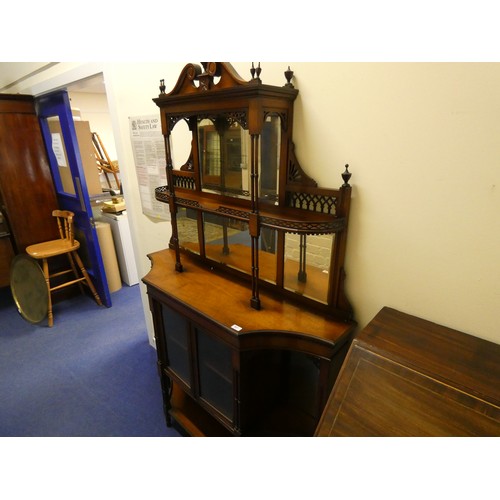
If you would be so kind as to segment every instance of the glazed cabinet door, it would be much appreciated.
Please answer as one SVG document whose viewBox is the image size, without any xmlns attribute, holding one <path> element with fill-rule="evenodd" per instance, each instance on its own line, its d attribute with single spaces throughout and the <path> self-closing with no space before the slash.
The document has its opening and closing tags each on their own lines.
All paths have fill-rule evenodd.
<svg viewBox="0 0 500 500">
<path fill-rule="evenodd" d="M 192 379 L 190 355 L 191 348 L 190 344 L 189 323 L 186 318 L 171 308 L 162 304 L 163 326 L 163 338 L 165 342 L 166 353 L 166 362 L 169 370 L 185 385 L 188 390 L 192 389 Z"/>
<path fill-rule="evenodd" d="M 199 395 L 200 399 L 220 413 L 231 422 L 234 422 L 233 379 L 233 374 L 232 351 L 230 347 L 201 329 L 196 328 L 199 380 Z"/>
<path fill-rule="evenodd" d="M 237 419 L 238 407 L 237 402 L 238 358 L 231 347 L 214 334 L 196 324 L 174 308 L 161 303 L 160 307 L 162 320 L 159 328 L 161 337 L 157 343 L 158 356 L 168 377 L 184 392 L 220 423 L 233 433 L 239 433 Z M 170 408 L 172 403 L 168 400 L 165 407 Z M 164 394 L 168 399 L 172 394 Z"/>
</svg>

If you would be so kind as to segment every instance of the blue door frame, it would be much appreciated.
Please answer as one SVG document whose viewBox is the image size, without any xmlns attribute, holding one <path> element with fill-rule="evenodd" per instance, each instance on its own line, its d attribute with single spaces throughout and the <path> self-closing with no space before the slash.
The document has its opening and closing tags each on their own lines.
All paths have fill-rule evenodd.
<svg viewBox="0 0 500 500">
<path fill-rule="evenodd" d="M 35 98 L 36 111 L 40 122 L 58 201 L 60 209 L 73 211 L 75 215 L 75 231 L 79 237 L 83 252 L 82 257 L 103 304 L 108 307 L 112 305 L 105 271 L 94 220 L 74 124 L 71 109 L 69 97 L 67 91 L 61 90 Z M 69 192 L 64 188 L 61 173 L 61 166 L 69 169 L 74 189 Z M 50 128 L 51 121 L 58 121 L 60 127 L 56 133 Z M 85 242 L 81 241 L 83 235 Z"/>
</svg>

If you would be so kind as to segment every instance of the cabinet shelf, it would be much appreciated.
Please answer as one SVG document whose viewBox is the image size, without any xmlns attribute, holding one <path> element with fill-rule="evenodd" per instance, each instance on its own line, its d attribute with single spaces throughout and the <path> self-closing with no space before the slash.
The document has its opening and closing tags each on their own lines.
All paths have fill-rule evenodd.
<svg viewBox="0 0 500 500">
<path fill-rule="evenodd" d="M 170 402 L 171 407 L 169 413 L 172 418 L 181 426 L 181 430 L 191 436 L 196 437 L 210 436 L 215 437 L 227 437 L 232 435 L 228 429 L 209 413 L 202 408 L 174 382 L 173 384 L 172 395 Z"/>
<path fill-rule="evenodd" d="M 278 348 L 290 348 L 295 344 L 300 350 L 329 359 L 352 331 L 355 325 L 354 321 L 342 321 L 302 308 L 298 305 L 266 290 L 262 291 L 263 301 L 263 311 L 255 311 L 248 307 L 246 300 L 247 294 L 247 285 L 243 280 L 229 279 L 222 273 L 207 266 L 190 256 L 185 257 L 185 270 L 182 274 L 174 271 L 175 253 L 171 248 L 148 255 L 153 265 L 151 271 L 143 278 L 143 282 L 150 287 L 149 291 L 150 295 L 185 311 L 189 311 L 196 324 L 201 324 L 212 332 L 217 325 L 224 333 L 224 339 L 231 345 L 239 345 L 244 349 L 253 349 L 264 341 Z M 207 284 L 210 284 L 211 293 L 207 293 Z M 232 327 L 238 325 L 238 330 Z"/>
<path fill-rule="evenodd" d="M 286 231 L 294 233 L 315 234 L 329 234 L 345 230 L 347 222 L 345 217 L 338 217 L 334 215 L 294 208 L 281 208 L 262 204 L 259 213 L 259 221 L 262 226 Z M 177 206 L 201 211 L 249 222 L 252 213 L 250 208 L 237 204 L 227 202 L 221 203 L 219 197 L 218 198 L 179 188 L 175 195 L 175 202 Z M 166 185 L 155 189 L 155 198 L 159 201 L 168 204 L 171 196 Z"/>
</svg>

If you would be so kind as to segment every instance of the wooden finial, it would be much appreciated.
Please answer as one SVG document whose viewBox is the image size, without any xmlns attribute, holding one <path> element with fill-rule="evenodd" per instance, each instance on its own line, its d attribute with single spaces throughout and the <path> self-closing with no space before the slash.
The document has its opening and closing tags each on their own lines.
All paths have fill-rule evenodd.
<svg viewBox="0 0 500 500">
<path fill-rule="evenodd" d="M 287 81 L 286 85 L 285 83 L 285 87 L 287 87 L 294 88 L 293 83 L 292 85 L 291 80 L 292 78 L 294 73 L 293 72 L 290 68 L 290 66 L 288 66 L 288 70 L 285 71 L 284 74 Z"/>
<path fill-rule="evenodd" d="M 349 166 L 347 163 L 345 166 L 345 170 L 342 174 L 342 177 L 344 181 L 343 187 L 349 187 L 349 181 L 351 177 L 352 174 L 348 171 Z"/>
</svg>

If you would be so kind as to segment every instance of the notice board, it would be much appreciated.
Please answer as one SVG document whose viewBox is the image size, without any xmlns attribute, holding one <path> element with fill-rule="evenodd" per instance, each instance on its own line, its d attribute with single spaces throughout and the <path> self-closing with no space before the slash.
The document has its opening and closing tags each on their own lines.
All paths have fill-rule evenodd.
<svg viewBox="0 0 500 500">
<path fill-rule="evenodd" d="M 137 177 L 139 186 L 142 210 L 145 215 L 164 220 L 171 220 L 168 205 L 155 199 L 155 188 L 167 185 L 166 170 L 166 162 L 164 138 L 161 129 L 160 115 L 146 115 L 129 118 L 131 140 Z"/>
</svg>

